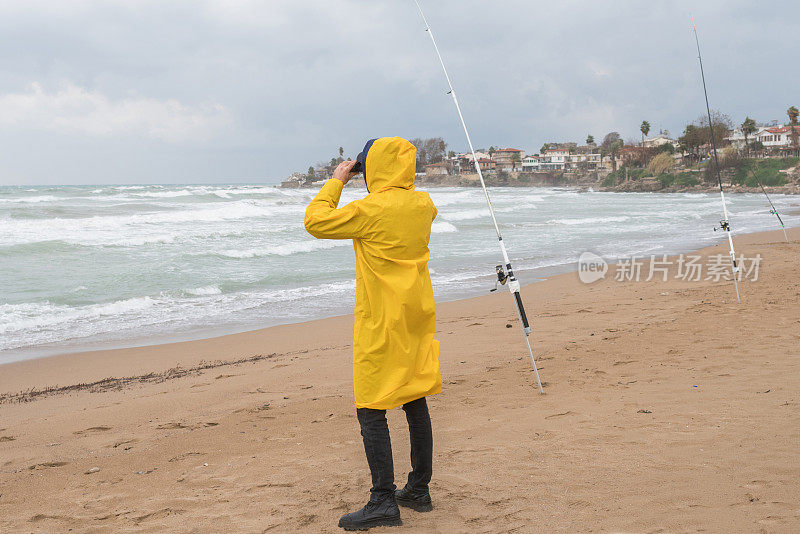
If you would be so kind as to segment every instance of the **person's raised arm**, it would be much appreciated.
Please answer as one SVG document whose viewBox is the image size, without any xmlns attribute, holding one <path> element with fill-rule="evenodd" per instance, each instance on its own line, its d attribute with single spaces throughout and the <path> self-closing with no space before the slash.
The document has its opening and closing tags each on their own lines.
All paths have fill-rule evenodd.
<svg viewBox="0 0 800 534">
<path fill-rule="evenodd" d="M 358 201 L 352 202 L 337 210 L 339 200 L 343 187 L 356 173 L 349 172 L 356 161 L 344 161 L 337 166 L 332 178 L 328 180 L 308 206 L 305 215 L 304 223 L 307 231 L 314 237 L 324 239 L 349 239 L 362 237 L 369 226 L 371 217 L 364 213 Z"/>
</svg>

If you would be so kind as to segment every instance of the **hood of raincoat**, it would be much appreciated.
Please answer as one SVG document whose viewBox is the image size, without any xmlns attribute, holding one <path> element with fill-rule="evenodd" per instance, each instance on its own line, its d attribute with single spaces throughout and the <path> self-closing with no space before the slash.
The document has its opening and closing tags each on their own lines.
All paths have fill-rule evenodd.
<svg viewBox="0 0 800 534">
<path fill-rule="evenodd" d="M 357 161 L 361 162 L 364 173 L 367 190 L 371 193 L 376 193 L 391 188 L 397 188 L 413 190 L 416 165 L 416 147 L 407 140 L 400 137 L 385 137 L 369 140 L 362 151 L 357 157 Z"/>
</svg>

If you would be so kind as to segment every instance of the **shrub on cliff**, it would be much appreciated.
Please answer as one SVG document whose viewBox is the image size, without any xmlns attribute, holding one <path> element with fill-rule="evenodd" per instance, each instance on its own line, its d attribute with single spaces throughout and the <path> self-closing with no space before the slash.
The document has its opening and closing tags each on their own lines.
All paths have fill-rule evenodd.
<svg viewBox="0 0 800 534">
<path fill-rule="evenodd" d="M 685 172 L 675 174 L 669 173 L 661 174 L 656 178 L 660 181 L 663 188 L 672 186 L 679 187 L 690 187 L 698 185 L 701 181 L 693 173 Z"/>
<path fill-rule="evenodd" d="M 789 157 L 785 158 L 763 159 L 762 160 L 751 158 L 742 160 L 742 164 L 737 168 L 732 181 L 736 184 L 751 187 L 758 187 L 758 181 L 767 186 L 778 186 L 786 184 L 786 175 L 780 171 L 797 165 L 800 158 L 794 157 Z"/>
<path fill-rule="evenodd" d="M 648 168 L 652 174 L 657 176 L 672 171 L 675 165 L 674 157 L 669 152 L 662 152 L 655 156 L 648 165 Z"/>
</svg>

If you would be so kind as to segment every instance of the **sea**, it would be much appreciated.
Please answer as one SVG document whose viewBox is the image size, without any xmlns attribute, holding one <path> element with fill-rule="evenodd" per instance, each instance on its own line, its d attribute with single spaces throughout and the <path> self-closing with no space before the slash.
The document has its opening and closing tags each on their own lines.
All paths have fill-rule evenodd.
<svg viewBox="0 0 800 534">
<path fill-rule="evenodd" d="M 0 186 L 0 363 L 75 351 L 140 345 L 201 338 L 349 313 L 354 303 L 354 259 L 351 241 L 315 240 L 303 228 L 304 209 L 317 191 L 309 189 L 283 189 L 264 184 L 204 185 Z M 552 188 L 490 188 L 490 193 L 501 231 L 519 279 L 525 284 L 574 269 L 581 253 L 589 251 L 611 261 L 623 258 L 684 252 L 725 240 L 722 232 L 713 230 L 721 218 L 721 201 L 718 193 L 612 193 Z M 486 294 L 495 284 L 495 267 L 502 259 L 483 193 L 479 188 L 436 188 L 428 190 L 440 213 L 432 226 L 430 267 L 436 300 L 442 302 Z M 780 228 L 763 194 L 728 194 L 727 199 L 734 234 Z M 773 194 L 772 199 L 788 226 L 800 226 L 800 198 Z M 346 187 L 340 206 L 365 195 L 366 190 Z"/>
</svg>

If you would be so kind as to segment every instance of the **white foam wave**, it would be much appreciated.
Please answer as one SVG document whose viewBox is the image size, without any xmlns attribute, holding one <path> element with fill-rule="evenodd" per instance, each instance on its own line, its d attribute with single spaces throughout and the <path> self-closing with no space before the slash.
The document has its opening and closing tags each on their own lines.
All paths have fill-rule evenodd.
<svg viewBox="0 0 800 534">
<path fill-rule="evenodd" d="M 201 296 L 218 295 L 222 293 L 221 289 L 215 285 L 209 285 L 186 290 L 186 293 L 197 296 Z"/>
<path fill-rule="evenodd" d="M 205 223 L 217 223 L 250 219 L 266 219 L 280 217 L 281 222 L 275 224 L 282 225 L 287 220 L 297 220 L 301 225 L 301 216 L 305 209 L 305 205 L 289 204 L 277 204 L 256 199 L 244 199 L 235 201 L 203 205 L 188 209 L 138 213 L 130 215 L 97 216 L 82 218 L 16 219 L 8 221 L 0 227 L 0 244 L 8 245 L 46 241 L 62 241 L 74 244 L 102 244 L 121 245 L 159 241 L 165 235 L 162 231 L 154 241 L 151 235 L 154 229 L 161 230 L 170 225 L 179 233 L 185 232 L 186 224 Z"/>
<path fill-rule="evenodd" d="M 12 198 L 0 199 L 0 202 L 7 203 L 30 203 L 53 202 L 63 201 L 66 197 L 60 197 L 52 195 L 43 195 L 39 196 L 33 196 Z"/>
<path fill-rule="evenodd" d="M 327 249 L 344 246 L 352 246 L 350 240 L 316 240 L 312 241 L 292 242 L 287 243 L 243 250 L 225 250 L 215 253 L 221 256 L 237 259 L 242 259 L 271 256 L 287 256 L 295 254 Z"/>
<path fill-rule="evenodd" d="M 570 218 L 564 219 L 554 219 L 547 221 L 549 225 L 551 224 L 575 225 L 608 223 L 615 222 L 624 222 L 631 218 L 627 216 L 621 216 L 617 217 L 594 217 L 571 219 Z"/>
<path fill-rule="evenodd" d="M 173 198 L 187 196 L 193 196 L 195 193 L 191 190 L 179 190 L 175 191 L 147 191 L 141 192 L 129 193 L 128 196 L 133 197 L 165 198 Z"/>
<path fill-rule="evenodd" d="M 434 233 L 453 233 L 459 230 L 452 224 L 446 221 L 440 221 L 432 223 L 431 232 Z"/>
<path fill-rule="evenodd" d="M 490 218 L 488 207 L 480 207 L 480 208 L 450 212 L 440 213 L 441 217 L 449 221 L 461 221 L 486 218 Z M 509 207 L 499 208 L 495 207 L 495 213 L 505 213 L 514 211 L 515 207 Z"/>
<path fill-rule="evenodd" d="M 107 303 L 76 307 L 53 304 L 49 302 L 37 303 L 7 304 L 0 305 L 0 334 L 5 335 L 27 330 L 47 328 L 70 321 L 81 319 L 99 318 L 105 316 L 119 316 L 141 311 L 154 305 L 156 301 L 146 296 L 126 299 Z"/>
</svg>

